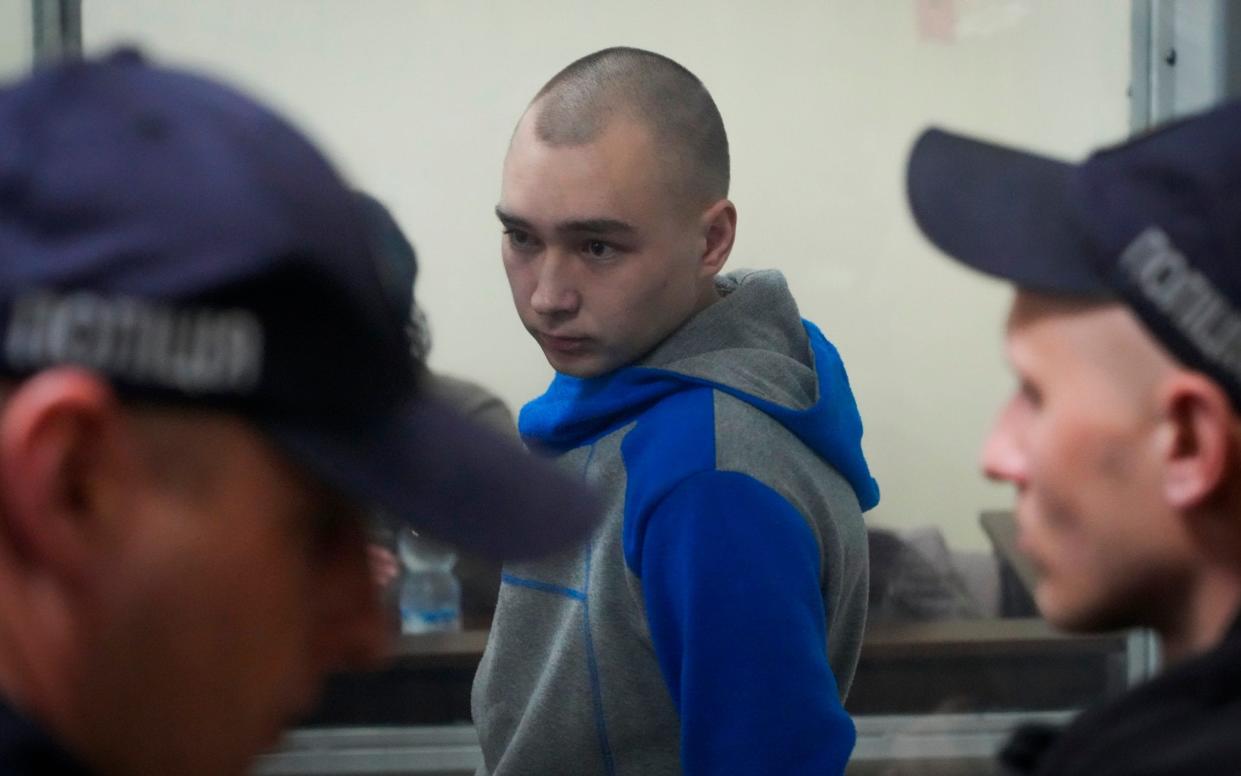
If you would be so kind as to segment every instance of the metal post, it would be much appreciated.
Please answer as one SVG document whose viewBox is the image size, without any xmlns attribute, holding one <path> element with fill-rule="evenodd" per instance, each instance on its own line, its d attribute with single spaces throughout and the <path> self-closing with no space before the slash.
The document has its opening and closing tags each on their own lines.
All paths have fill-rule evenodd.
<svg viewBox="0 0 1241 776">
<path fill-rule="evenodd" d="M 1153 0 L 1132 0 L 1131 9 L 1131 72 L 1129 88 L 1130 106 L 1130 130 L 1135 135 L 1150 126 L 1152 112 L 1151 108 L 1152 94 L 1151 61 Z"/>
<path fill-rule="evenodd" d="M 1199 111 L 1241 94 L 1241 5 L 1227 0 L 1132 0 L 1132 28 L 1131 129 L 1136 133 L 1180 116 Z"/>
<path fill-rule="evenodd" d="M 31 0 L 33 27 L 33 50 L 36 63 L 43 63 L 62 58 L 80 56 L 82 51 L 81 0 Z"/>
</svg>

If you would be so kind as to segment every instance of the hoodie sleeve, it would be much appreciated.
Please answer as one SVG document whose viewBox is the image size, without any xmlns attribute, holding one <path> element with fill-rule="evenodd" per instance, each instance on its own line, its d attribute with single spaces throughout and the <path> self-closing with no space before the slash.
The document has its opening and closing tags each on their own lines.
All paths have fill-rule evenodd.
<svg viewBox="0 0 1241 776">
<path fill-rule="evenodd" d="M 641 542 L 640 576 L 655 652 L 680 717 L 683 772 L 688 776 L 768 773 L 825 775 L 842 773 L 856 739 L 853 723 L 843 708 L 826 653 L 826 617 L 819 581 L 819 548 L 808 524 L 791 504 L 766 485 L 741 473 L 711 471 L 691 476 L 660 501 L 646 521 Z"/>
</svg>

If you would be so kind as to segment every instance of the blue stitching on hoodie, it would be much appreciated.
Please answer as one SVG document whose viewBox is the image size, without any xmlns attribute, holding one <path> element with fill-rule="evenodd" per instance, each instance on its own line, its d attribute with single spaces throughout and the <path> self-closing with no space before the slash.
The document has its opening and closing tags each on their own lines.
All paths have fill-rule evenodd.
<svg viewBox="0 0 1241 776">
<path fill-rule="evenodd" d="M 593 539 L 586 549 L 584 567 L 584 582 L 583 586 L 586 596 L 583 605 L 583 621 L 587 663 L 592 691 L 592 697 L 597 733 L 602 754 L 605 773 L 609 776 L 615 776 L 615 767 L 604 715 L 600 674 L 594 646 L 590 620 L 590 602 L 589 598 L 591 566 L 594 544 Z M 597 446 L 592 444 L 581 477 L 585 480 Z"/>
<path fill-rule="evenodd" d="M 549 594 L 557 595 L 584 602 L 586 598 L 586 593 L 570 588 L 514 575 L 507 573 L 502 573 L 501 580 L 505 583 Z"/>
</svg>

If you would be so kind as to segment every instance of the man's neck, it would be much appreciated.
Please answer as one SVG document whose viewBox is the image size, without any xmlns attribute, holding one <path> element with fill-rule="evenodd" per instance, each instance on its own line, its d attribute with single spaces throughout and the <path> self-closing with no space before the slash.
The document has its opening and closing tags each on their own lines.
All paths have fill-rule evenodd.
<svg viewBox="0 0 1241 776">
<path fill-rule="evenodd" d="M 1229 568 L 1212 570 L 1201 575 L 1183 609 L 1174 620 L 1158 628 L 1165 665 L 1170 665 L 1206 652 L 1218 645 L 1241 613 L 1241 571 Z"/>
<path fill-rule="evenodd" d="M 8 703 L 21 714 L 70 744 L 78 743 L 68 732 L 80 728 L 74 711 L 78 708 L 74 686 L 79 675 L 81 652 L 74 647 L 68 635 L 76 631 L 64 606 L 63 599 L 51 584 L 13 572 L 12 557 L 0 547 L 0 623 L 0 692 Z"/>
</svg>

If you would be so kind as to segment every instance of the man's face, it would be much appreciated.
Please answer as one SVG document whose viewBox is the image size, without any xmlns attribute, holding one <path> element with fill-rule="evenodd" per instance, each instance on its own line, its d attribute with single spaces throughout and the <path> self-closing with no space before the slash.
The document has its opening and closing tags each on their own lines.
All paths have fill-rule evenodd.
<svg viewBox="0 0 1241 776">
<path fill-rule="evenodd" d="M 1044 616 L 1055 625 L 1072 630 L 1100 630 L 1144 624 L 1182 580 L 1177 551 L 1182 538 L 1159 490 L 1158 424 L 1154 404 L 1157 381 L 1168 362 L 1130 313 L 1118 305 L 1087 306 L 1019 292 L 1010 317 L 1006 349 L 1020 386 L 1000 414 L 984 448 L 983 467 L 989 477 L 1014 484 L 1021 550 L 1031 558 L 1040 573 L 1035 598 Z"/>
<path fill-rule="evenodd" d="M 541 142 L 534 132 L 533 109 L 520 123 L 504 163 L 501 199 L 497 212 L 503 225 L 502 256 L 518 314 L 554 369 L 580 378 L 603 374 L 641 358 L 688 319 L 702 304 L 711 282 L 699 263 L 705 248 L 700 212 L 678 200 L 648 132 L 639 124 L 617 119 L 595 140 L 584 145 L 554 147 Z"/>
<path fill-rule="evenodd" d="M 361 526 L 333 497 L 309 482 L 242 422 L 215 418 L 182 437 L 186 443 L 199 445 L 218 461 L 210 473 L 179 482 L 140 481 L 130 520 L 117 540 L 119 550 L 94 596 L 99 631 L 84 679 L 87 697 L 112 701 L 93 705 L 100 718 L 87 721 L 107 760 L 133 773 L 242 773 L 253 755 L 274 744 L 280 731 L 314 701 L 323 673 L 371 657 L 382 647 L 384 624 L 366 566 Z"/>
</svg>

